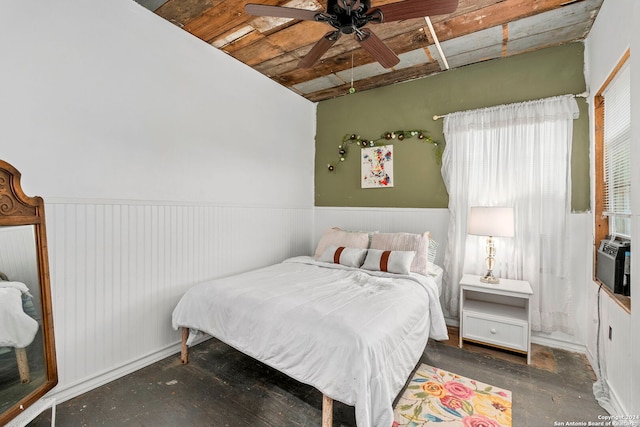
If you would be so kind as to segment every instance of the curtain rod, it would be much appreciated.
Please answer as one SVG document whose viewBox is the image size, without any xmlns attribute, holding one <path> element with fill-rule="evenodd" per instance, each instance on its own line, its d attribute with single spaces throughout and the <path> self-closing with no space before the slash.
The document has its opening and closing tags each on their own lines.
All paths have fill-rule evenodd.
<svg viewBox="0 0 640 427">
<path fill-rule="evenodd" d="M 586 91 L 579 94 L 573 94 L 574 97 L 581 98 L 586 98 L 589 96 L 589 92 Z M 435 121 L 443 118 L 447 116 L 447 114 L 443 114 L 445 115 L 435 115 L 431 118 Z"/>
</svg>

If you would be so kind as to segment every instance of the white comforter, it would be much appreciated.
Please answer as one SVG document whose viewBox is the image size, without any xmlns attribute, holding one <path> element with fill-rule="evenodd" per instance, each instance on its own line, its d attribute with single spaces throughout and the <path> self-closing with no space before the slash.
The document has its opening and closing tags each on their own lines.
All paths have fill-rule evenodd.
<svg viewBox="0 0 640 427">
<path fill-rule="evenodd" d="M 0 281 L 0 347 L 10 347 L 23 348 L 29 345 L 33 341 L 38 329 L 38 322 L 26 314 L 23 309 L 22 298 L 23 293 L 29 295 L 27 286 L 19 282 L 14 282 Z"/>
<path fill-rule="evenodd" d="M 355 406 L 357 426 L 362 427 L 390 427 L 393 421 L 392 403 L 420 358 L 429 337 L 440 340 L 448 337 L 434 279 L 417 274 L 401 275 L 369 271 L 319 262 L 310 257 L 295 257 L 282 263 L 227 278 L 210 281 L 194 286 L 184 295 L 173 312 L 173 328 L 185 327 L 205 332 L 303 383 L 311 385 L 333 399 Z"/>
</svg>

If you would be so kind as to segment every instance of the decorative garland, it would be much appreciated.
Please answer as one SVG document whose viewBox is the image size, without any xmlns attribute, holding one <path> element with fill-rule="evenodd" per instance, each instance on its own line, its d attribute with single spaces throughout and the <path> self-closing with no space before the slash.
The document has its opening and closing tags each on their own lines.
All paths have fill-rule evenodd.
<svg viewBox="0 0 640 427">
<path fill-rule="evenodd" d="M 355 144 L 361 147 L 373 147 L 379 145 L 385 145 L 390 141 L 396 139 L 400 141 L 410 138 L 416 137 L 421 142 L 427 142 L 432 144 L 436 147 L 435 154 L 439 165 L 441 162 L 443 149 L 438 142 L 428 135 L 426 130 L 398 130 L 390 132 L 384 132 L 378 139 L 370 140 L 361 138 L 360 135 L 352 134 L 345 134 L 342 141 L 342 144 L 338 146 L 339 162 L 345 161 L 346 156 L 350 144 Z M 327 165 L 328 171 L 335 171 L 336 165 L 330 163 Z"/>
</svg>

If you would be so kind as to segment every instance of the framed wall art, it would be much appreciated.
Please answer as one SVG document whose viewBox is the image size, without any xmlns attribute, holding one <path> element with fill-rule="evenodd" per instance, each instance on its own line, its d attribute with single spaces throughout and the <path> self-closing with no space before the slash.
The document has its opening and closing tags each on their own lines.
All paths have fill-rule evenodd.
<svg viewBox="0 0 640 427">
<path fill-rule="evenodd" d="M 393 145 L 381 145 L 383 146 L 366 147 L 361 149 L 361 188 L 388 188 L 393 187 Z"/>
</svg>

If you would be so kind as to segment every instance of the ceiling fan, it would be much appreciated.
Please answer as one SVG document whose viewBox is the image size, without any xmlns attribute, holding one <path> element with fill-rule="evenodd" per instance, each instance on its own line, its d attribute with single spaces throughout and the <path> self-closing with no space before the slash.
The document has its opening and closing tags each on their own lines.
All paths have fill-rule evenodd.
<svg viewBox="0 0 640 427">
<path fill-rule="evenodd" d="M 399 62 L 398 56 L 377 36 L 367 28 L 362 28 L 369 23 L 384 23 L 422 17 L 452 13 L 457 8 L 458 0 L 405 0 L 371 8 L 371 0 L 327 0 L 327 10 L 323 12 L 296 8 L 258 4 L 247 4 L 244 9 L 249 15 L 288 18 L 328 23 L 335 29 L 324 35 L 298 64 L 298 68 L 308 68 L 315 64 L 343 34 L 354 34 L 357 41 L 385 68 L 391 68 Z"/>
</svg>

